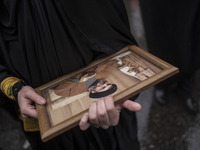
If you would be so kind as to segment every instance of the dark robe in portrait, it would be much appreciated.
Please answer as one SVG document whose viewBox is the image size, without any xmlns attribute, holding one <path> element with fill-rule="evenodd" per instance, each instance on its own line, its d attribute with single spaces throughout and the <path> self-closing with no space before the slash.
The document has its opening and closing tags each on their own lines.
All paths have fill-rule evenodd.
<svg viewBox="0 0 200 150">
<path fill-rule="evenodd" d="M 56 78 L 85 66 L 94 60 L 114 52 L 129 44 L 137 44 L 130 32 L 126 11 L 122 0 L 40 0 L 0 0 L 0 82 L 10 76 L 15 76 L 25 81 L 34 88 L 50 81 Z M 86 150 L 128 150 L 139 149 L 137 137 L 137 126 L 135 113 L 124 110 L 121 111 L 119 124 L 115 127 L 111 127 L 107 130 L 91 127 L 85 131 L 81 131 L 78 126 L 44 144 L 41 144 L 39 132 L 24 132 L 30 141 L 34 149 L 49 149 Z"/>
<path fill-rule="evenodd" d="M 84 92 L 88 91 L 88 89 L 92 84 L 93 83 L 98 79 L 105 79 L 111 74 L 113 69 L 117 66 L 116 62 L 110 61 L 107 62 L 99 65 L 98 65 L 95 71 L 95 76 L 90 79 L 84 82 L 79 81 L 79 79 L 75 77 L 76 81 L 74 83 L 73 79 L 74 79 L 73 77 L 71 81 L 70 79 L 60 84 L 53 89 L 55 93 L 56 94 L 63 97 L 70 97 Z"/>
<path fill-rule="evenodd" d="M 82 93 L 87 91 L 92 92 L 88 90 L 91 85 L 97 80 L 102 79 L 104 79 L 110 83 L 120 85 L 120 91 L 118 91 L 118 93 L 140 82 L 141 81 L 133 76 L 131 76 L 126 74 L 121 71 L 120 70 L 116 61 L 114 60 L 110 60 L 106 62 L 98 65 L 97 66 L 94 76 L 86 81 L 82 82 L 78 80 L 80 79 L 76 79 L 75 82 L 73 80 L 74 79 L 73 77 L 71 81 L 70 79 L 64 82 L 53 88 L 53 90 L 57 96 L 68 97 L 74 96 Z"/>
</svg>

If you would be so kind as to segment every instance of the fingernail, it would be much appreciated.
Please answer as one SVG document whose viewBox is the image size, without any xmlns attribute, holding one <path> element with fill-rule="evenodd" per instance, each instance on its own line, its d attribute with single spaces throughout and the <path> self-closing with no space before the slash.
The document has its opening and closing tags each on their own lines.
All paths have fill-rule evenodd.
<svg viewBox="0 0 200 150">
<path fill-rule="evenodd" d="M 141 110 L 142 106 L 139 104 L 137 104 L 138 111 L 139 110 Z"/>
<path fill-rule="evenodd" d="M 23 114 L 22 115 L 23 118 L 27 118 L 29 117 Z"/>
<path fill-rule="evenodd" d="M 44 102 L 45 104 L 45 100 L 44 99 L 40 99 L 39 102 L 43 104 Z"/>
</svg>

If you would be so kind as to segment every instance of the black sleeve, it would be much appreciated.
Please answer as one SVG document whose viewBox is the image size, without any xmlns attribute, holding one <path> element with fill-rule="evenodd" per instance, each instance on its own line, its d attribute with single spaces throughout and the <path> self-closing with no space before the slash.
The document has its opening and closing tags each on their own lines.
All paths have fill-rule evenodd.
<svg viewBox="0 0 200 150">
<path fill-rule="evenodd" d="M 2 44 L 0 41 L 0 83 L 6 78 L 10 76 L 11 76 L 11 75 L 7 69 L 5 65 L 5 63 L 2 51 Z M 5 100 L 6 102 L 8 98 L 1 92 L 1 89 L 0 92 L 0 104 L 4 104 L 5 102 Z M 1 35 L 1 31 L 0 34 L 0 39 L 2 39 Z"/>
<path fill-rule="evenodd" d="M 6 68 L 2 63 L 2 59 L 0 59 L 0 83 L 6 78 L 10 76 Z"/>
<path fill-rule="evenodd" d="M 0 83 L 6 78 L 10 76 L 7 71 L 5 67 L 5 66 L 2 65 L 2 57 L 0 60 Z M 4 104 L 8 99 L 1 91 L 0 89 L 0 104 Z M 3 55 L 0 56 L 1 58 L 2 56 Z"/>
<path fill-rule="evenodd" d="M 4 44 L 2 39 L 1 28 L 0 29 L 0 83 L 6 78 L 10 76 L 11 76 L 6 66 L 5 59 L 4 54 L 3 56 L 3 51 L 2 51 Z"/>
<path fill-rule="evenodd" d="M 5 23 L 8 23 L 8 20 L 6 20 L 6 18 L 8 19 L 7 14 L 6 16 L 6 12 L 5 14 L 6 10 L 3 2 L 1 0 L 0 3 L 0 83 L 7 77 L 9 76 L 8 71 L 6 68 L 5 63 L 5 59 L 6 59 L 3 53 L 3 50 L 5 46 L 5 44 L 3 40 L 3 29 L 5 25 Z"/>
</svg>

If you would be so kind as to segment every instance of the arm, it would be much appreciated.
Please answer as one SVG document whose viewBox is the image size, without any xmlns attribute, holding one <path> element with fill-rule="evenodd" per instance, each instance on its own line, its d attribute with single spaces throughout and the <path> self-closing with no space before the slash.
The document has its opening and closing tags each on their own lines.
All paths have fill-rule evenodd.
<svg viewBox="0 0 200 150">
<path fill-rule="evenodd" d="M 37 112 L 35 108 L 34 103 L 41 104 L 45 104 L 46 100 L 45 101 L 42 97 L 35 93 L 34 89 L 29 86 L 23 86 L 23 84 L 20 88 L 19 93 L 15 93 L 18 94 L 14 96 L 13 94 L 12 87 L 13 87 L 21 80 L 11 75 L 3 64 L 2 61 L 2 59 L 0 59 L 0 88 L 2 93 L 12 100 L 17 100 L 18 98 L 18 104 L 21 112 L 23 116 L 28 116 L 32 117 L 37 118 Z M 15 97 L 16 96 L 18 97 Z"/>
<path fill-rule="evenodd" d="M 20 90 L 19 90 L 14 97 L 12 89 L 12 87 L 18 83 L 20 81 L 22 81 L 18 78 L 14 77 L 11 75 L 3 64 L 2 61 L 2 57 L 0 60 L 0 86 L 1 94 L 7 96 L 9 99 L 17 101 L 21 112 L 23 116 L 28 116 L 32 117 L 37 118 L 37 113 L 34 103 L 40 104 L 42 105 L 46 103 L 46 100 L 45 100 L 39 95 L 34 91 L 34 89 L 29 86 L 21 86 Z M 0 56 L 1 58 L 2 56 L 2 55 Z M 6 99 L 4 98 L 3 98 L 1 99 Z M 1 53 L 1 48 L 0 51 Z"/>
<path fill-rule="evenodd" d="M 2 59 L 0 59 L 0 84 L 5 78 L 9 77 L 9 75 L 7 71 L 6 72 L 6 68 L 2 65 Z M 1 90 L 0 91 L 0 101 L 3 102 L 1 101 L 6 101 L 6 99 L 7 97 L 3 94 Z"/>
</svg>

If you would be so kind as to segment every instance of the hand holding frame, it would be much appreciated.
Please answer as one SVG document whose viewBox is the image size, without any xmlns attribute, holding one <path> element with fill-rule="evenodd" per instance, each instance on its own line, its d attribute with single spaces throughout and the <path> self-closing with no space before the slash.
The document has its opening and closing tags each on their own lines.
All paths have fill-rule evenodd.
<svg viewBox="0 0 200 150">
<path fill-rule="evenodd" d="M 127 100 L 115 106 L 114 104 L 113 97 L 111 96 L 107 96 L 96 101 L 91 104 L 88 112 L 83 115 L 80 121 L 79 125 L 81 129 L 81 130 L 85 130 L 89 128 L 90 125 L 92 125 L 98 128 L 99 127 L 106 129 L 110 127 L 111 126 L 115 126 L 118 124 L 119 120 L 120 112 L 122 108 L 125 108 L 131 111 L 135 112 L 140 110 L 141 109 L 141 105 L 138 103 L 134 102 L 130 100 Z"/>
</svg>

